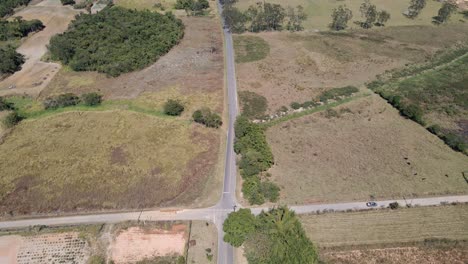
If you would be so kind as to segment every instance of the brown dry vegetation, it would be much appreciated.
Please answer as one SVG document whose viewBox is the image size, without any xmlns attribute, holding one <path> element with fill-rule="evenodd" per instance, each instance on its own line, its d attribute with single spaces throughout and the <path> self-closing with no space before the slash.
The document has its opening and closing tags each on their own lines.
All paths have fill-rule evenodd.
<svg viewBox="0 0 468 264">
<path fill-rule="evenodd" d="M 218 156 L 219 137 L 217 132 L 197 125 L 190 125 L 184 120 L 148 116 L 143 114 L 124 111 L 107 111 L 105 112 L 72 112 L 55 115 L 35 120 L 26 120 L 19 124 L 0 147 L 0 165 L 2 169 L 0 205 L 3 213 L 23 214 L 35 212 L 72 211 L 89 209 L 142 208 L 172 204 L 175 198 L 180 204 L 193 202 L 204 188 L 214 169 Z"/>
<path fill-rule="evenodd" d="M 257 61 L 237 64 L 237 72 L 240 91 L 247 90 L 255 92 L 267 98 L 269 105 L 269 113 L 274 112 L 280 107 L 284 105 L 288 106 L 293 101 L 303 102 L 311 99 L 329 88 L 350 85 L 360 86 L 369 81 L 374 79 L 376 75 L 391 69 L 403 66 L 408 63 L 421 62 L 440 49 L 447 45 L 451 45 L 459 41 L 468 41 L 468 31 L 465 24 L 457 23 L 441 27 L 429 26 L 411 26 L 391 27 L 375 30 L 352 30 L 346 33 L 332 33 L 328 32 L 314 33 L 299 33 L 273 32 L 254 34 L 268 42 L 270 46 L 269 55 L 264 59 Z"/>
<path fill-rule="evenodd" d="M 187 263 L 198 264 L 213 263 L 217 263 L 217 253 L 218 239 L 216 226 L 212 223 L 199 221 L 193 221 L 191 227 L 191 234 L 190 239 L 191 243 L 188 250 Z M 213 255 L 211 262 L 208 259 L 207 254 Z"/>
<path fill-rule="evenodd" d="M 279 124 L 267 129 L 267 138 L 272 148 L 276 163 L 270 171 L 273 181 L 282 187 L 280 202 L 291 204 L 361 200 L 366 200 L 372 195 L 378 199 L 411 197 L 463 193 L 467 193 L 467 184 L 461 173 L 468 170 L 468 157 L 460 153 L 454 152 L 439 139 L 414 122 L 400 117 L 398 112 L 377 95 L 373 95 L 352 101 L 333 110 L 317 113 Z"/>
</svg>

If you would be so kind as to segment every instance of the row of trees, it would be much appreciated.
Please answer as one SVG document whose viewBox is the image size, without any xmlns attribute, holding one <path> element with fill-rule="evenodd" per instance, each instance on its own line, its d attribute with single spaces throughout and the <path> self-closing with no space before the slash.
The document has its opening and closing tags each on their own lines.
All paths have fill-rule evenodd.
<svg viewBox="0 0 468 264">
<path fill-rule="evenodd" d="M 318 256 L 316 249 L 306 235 L 304 230 L 299 220 L 293 211 L 286 207 L 272 208 L 266 212 L 262 211 L 258 216 L 254 216 L 249 209 L 240 209 L 239 211 L 231 213 L 223 224 L 223 231 L 225 232 L 224 241 L 236 247 L 244 245 L 245 255 L 250 264 L 256 263 L 281 264 L 292 264 L 303 263 L 312 264 L 319 263 Z"/>
<path fill-rule="evenodd" d="M 15 17 L 13 21 L 1 20 L 0 18 L 0 41 L 4 41 L 8 40 L 21 38 L 27 36 L 29 33 L 43 30 L 45 27 L 41 21 L 36 19 L 29 21 L 24 20 L 20 17 Z"/>
<path fill-rule="evenodd" d="M 49 47 L 52 59 L 58 60 L 77 71 L 96 71 L 105 73 L 111 76 L 117 76 L 123 73 L 143 68 L 154 62 L 178 43 L 183 36 L 184 29 L 183 22 L 170 13 L 163 15 L 156 12 L 131 10 L 114 6 L 116 7 L 107 8 L 96 14 L 80 14 L 71 24 L 66 32 L 55 36 L 51 39 Z"/>
<path fill-rule="evenodd" d="M 64 107 L 73 106 L 80 104 L 80 103 L 86 106 L 96 106 L 101 104 L 102 100 L 102 95 L 95 93 L 88 93 L 84 94 L 80 97 L 72 93 L 66 93 L 46 98 L 43 103 L 45 110 L 52 109 L 56 109 Z"/>
<path fill-rule="evenodd" d="M 177 0 L 175 5 L 174 7 L 175 9 L 179 9 L 186 10 L 187 13 L 194 15 L 202 15 L 204 10 L 208 8 L 209 8 L 209 4 L 208 0 Z"/>
<path fill-rule="evenodd" d="M 360 7 L 360 12 L 363 19 L 362 21 L 355 21 L 355 23 L 366 29 L 370 28 L 373 26 L 384 26 L 385 24 L 391 17 L 390 13 L 384 10 L 378 11 L 376 6 L 369 1 L 371 0 L 365 0 Z M 346 29 L 349 21 L 353 18 L 353 14 L 351 10 L 344 5 L 341 5 L 333 10 L 332 16 L 332 21 L 329 26 L 330 29 L 338 31 Z M 445 23 L 457 9 L 456 5 L 450 1 L 445 1 L 442 5 L 438 12 L 438 15 L 433 17 L 433 23 L 440 24 Z M 411 0 L 408 10 L 402 14 L 411 19 L 415 19 L 426 5 L 426 0 Z"/>
<path fill-rule="evenodd" d="M 304 29 L 302 23 L 308 18 L 304 11 L 304 8 L 300 5 L 294 8 L 288 6 L 286 9 L 279 4 L 273 4 L 265 2 L 259 2 L 255 5 L 251 5 L 246 11 L 242 12 L 233 5 L 236 1 L 230 1 L 224 4 L 223 15 L 225 20 L 225 24 L 232 32 L 241 33 L 247 30 L 251 32 L 272 31 L 279 31 L 285 28 L 290 31 L 299 31 Z"/>
<path fill-rule="evenodd" d="M 235 140 L 234 149 L 236 153 L 241 155 L 241 159 L 239 163 L 240 172 L 243 179 L 242 191 L 246 199 L 252 204 L 263 204 L 267 200 L 274 202 L 278 201 L 280 188 L 266 178 L 268 174 L 263 173 L 273 165 L 274 161 L 273 155 L 266 139 L 265 130 L 261 125 L 250 122 L 246 116 L 241 116 L 237 118 L 235 125 Z"/>
<path fill-rule="evenodd" d="M 222 117 L 217 114 L 213 112 L 208 108 L 203 108 L 195 111 L 192 116 L 193 120 L 198 123 L 202 124 L 208 127 L 217 128 L 219 128 L 222 124 Z"/>
<path fill-rule="evenodd" d="M 16 7 L 28 5 L 31 1 L 32 0 L 1 0 L 0 3 L 0 18 L 1 18 L 5 16 L 13 14 Z"/>
</svg>

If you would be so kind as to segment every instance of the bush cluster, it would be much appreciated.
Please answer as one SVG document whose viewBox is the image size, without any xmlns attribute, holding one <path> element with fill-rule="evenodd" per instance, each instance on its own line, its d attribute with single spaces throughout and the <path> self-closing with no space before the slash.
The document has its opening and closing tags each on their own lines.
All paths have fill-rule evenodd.
<svg viewBox="0 0 468 264">
<path fill-rule="evenodd" d="M 249 263 L 297 264 L 300 263 L 315 264 L 319 263 L 316 249 L 312 243 L 308 238 L 299 220 L 293 211 L 286 207 L 283 206 L 266 211 L 262 211 L 258 216 L 254 216 L 249 209 L 240 209 L 236 212 L 230 213 L 223 225 L 223 230 L 225 233 L 223 240 L 236 247 L 244 245 L 245 255 Z"/>
<path fill-rule="evenodd" d="M 74 5 L 75 3 L 75 1 L 73 0 L 61 0 L 62 5 Z"/>
<path fill-rule="evenodd" d="M 336 100 L 340 98 L 340 97 L 349 96 L 353 94 L 358 92 L 360 90 L 356 87 L 352 86 L 346 86 L 344 87 L 334 88 L 324 92 L 319 96 L 319 100 L 322 102 L 326 102 L 329 100 Z"/>
<path fill-rule="evenodd" d="M 434 125 L 427 127 L 427 130 L 441 139 L 449 146 L 453 149 L 460 152 L 464 152 L 466 151 L 468 147 L 466 143 L 462 137 L 454 133 L 450 132 L 446 132 L 438 125 Z"/>
<path fill-rule="evenodd" d="M 3 97 L 0 97 L 0 111 L 13 110 L 14 110 L 14 106 L 11 102 L 7 102 Z"/>
<path fill-rule="evenodd" d="M 405 103 L 402 101 L 402 97 L 397 95 L 388 95 L 383 92 L 378 92 L 379 95 L 385 99 L 393 106 L 397 109 L 398 109 L 401 115 L 406 117 L 422 125 L 425 125 L 425 121 L 423 119 L 423 111 L 420 106 L 415 104 Z"/>
<path fill-rule="evenodd" d="M 3 123 L 5 127 L 10 128 L 14 126 L 20 122 L 23 118 L 15 111 L 10 113 L 4 118 Z"/>
<path fill-rule="evenodd" d="M 205 9 L 209 8 L 209 4 L 208 0 L 177 0 L 175 5 L 174 8 L 177 9 L 189 10 L 192 11 L 199 12 Z"/>
<path fill-rule="evenodd" d="M 30 4 L 31 0 L 3 0 L 1 1 L 0 2 L 0 17 L 4 17 L 4 16 L 13 14 L 14 12 L 14 8 L 24 5 Z"/>
<path fill-rule="evenodd" d="M 117 76 L 123 73 L 141 69 L 154 62 L 178 43 L 183 36 L 184 27 L 181 21 L 169 12 L 163 15 L 156 12 L 131 10 L 115 6 L 103 10 L 96 14 L 80 14 L 70 25 L 66 32 L 55 36 L 51 39 L 49 47 L 52 59 L 58 60 L 77 71 L 96 71 L 105 73 L 111 76 Z"/>
<path fill-rule="evenodd" d="M 77 105 L 81 103 L 87 106 L 94 106 L 99 105 L 102 101 L 102 95 L 95 93 L 90 93 L 84 94 L 80 97 L 72 93 L 66 93 L 60 95 L 46 98 L 43 104 L 45 109 L 55 109 L 64 107 L 73 106 Z"/>
<path fill-rule="evenodd" d="M 16 49 L 12 46 L 7 46 L 5 47 L 0 47 L 0 74 L 11 74 L 17 71 L 21 70 L 21 67 L 25 60 L 24 56 L 21 54 L 16 52 Z"/>
<path fill-rule="evenodd" d="M 273 155 L 266 139 L 264 128 L 257 124 L 250 122 L 247 117 L 241 116 L 236 120 L 235 129 L 236 141 L 235 139 L 234 149 L 236 153 L 241 155 L 241 159 L 239 163 L 240 173 L 244 180 L 242 190 L 247 200 L 252 204 L 263 204 L 267 200 L 274 202 L 278 200 L 280 188 L 273 183 L 262 179 L 261 174 L 272 166 L 274 162 Z"/>
<path fill-rule="evenodd" d="M 185 108 L 180 101 L 171 99 L 164 104 L 164 112 L 166 115 L 175 116 L 180 116 L 184 110 Z"/>
<path fill-rule="evenodd" d="M 21 38 L 26 36 L 30 33 L 39 31 L 45 28 L 45 27 L 41 21 L 36 19 L 29 21 L 24 20 L 20 17 L 16 17 L 13 21 L 1 20 L 0 18 L 0 41 L 4 41 L 8 40 Z"/>
<path fill-rule="evenodd" d="M 204 109 L 197 110 L 194 112 L 192 116 L 195 122 L 202 124 L 208 127 L 217 128 L 219 128 L 222 124 L 222 118 L 218 114 L 214 113 L 208 108 L 202 108 Z"/>
</svg>

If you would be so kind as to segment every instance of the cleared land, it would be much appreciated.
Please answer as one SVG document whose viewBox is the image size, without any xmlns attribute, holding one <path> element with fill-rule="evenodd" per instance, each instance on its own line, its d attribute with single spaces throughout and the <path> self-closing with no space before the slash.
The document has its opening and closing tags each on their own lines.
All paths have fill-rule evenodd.
<svg viewBox="0 0 468 264">
<path fill-rule="evenodd" d="M 468 29 L 461 23 L 441 27 L 429 26 L 418 26 L 388 27 L 377 30 L 352 30 L 345 33 L 324 32 L 320 33 L 295 33 L 279 32 L 259 33 L 254 35 L 248 34 L 235 36 L 236 53 L 241 54 L 237 61 L 238 86 L 240 91 L 252 91 L 267 98 L 268 104 L 268 113 L 274 113 L 282 106 L 288 106 L 295 101 L 301 103 L 314 98 L 322 92 L 331 88 L 350 85 L 359 86 L 374 79 L 376 75 L 380 74 L 388 70 L 404 66 L 409 63 L 423 62 L 437 51 L 451 44 L 461 41 L 468 41 Z M 249 46 L 252 53 L 246 52 Z M 264 52 L 269 48 L 269 53 Z M 434 38 L 427 36 L 439 36 Z M 265 41 L 269 47 L 265 47 Z"/>
<path fill-rule="evenodd" d="M 279 0 L 270 0 L 266 2 L 280 4 L 285 7 L 288 5 L 294 7 L 301 4 L 305 9 L 308 18 L 304 23 L 306 30 L 326 30 L 331 20 L 331 14 L 334 8 L 338 7 L 340 5 L 345 5 L 352 10 L 353 18 L 347 25 L 351 28 L 355 28 L 360 27 L 351 22 L 362 20 L 359 8 L 363 0 L 290 0 L 285 3 L 285 1 Z M 433 16 L 437 15 L 438 10 L 441 6 L 441 3 L 434 1 L 427 1 L 427 4 L 418 17 L 414 20 L 406 18 L 402 13 L 408 9 L 409 1 L 397 0 L 398 1 L 376 0 L 372 0 L 371 3 L 376 5 L 378 10 L 385 10 L 390 13 L 391 18 L 386 24 L 386 26 L 428 25 L 430 25 Z M 239 0 L 238 7 L 243 10 L 247 9 L 249 5 L 254 5 L 258 0 Z M 462 15 L 457 14 L 452 16 L 451 21 L 456 22 L 462 19 Z"/>
<path fill-rule="evenodd" d="M 38 227 L 16 230 L 0 230 L 0 262 L 5 264 L 22 263 L 34 264 L 45 263 L 66 263 L 87 264 L 112 262 L 113 263 L 152 263 L 156 264 L 179 263 L 185 263 L 185 257 L 189 259 L 189 263 L 216 263 L 216 229 L 214 225 L 199 221 L 187 222 L 147 222 L 143 223 L 127 222 L 111 225 L 98 225 L 63 227 Z M 208 247 L 212 247 L 214 256 L 210 262 L 206 256 Z M 188 243 L 193 240 L 197 242 Z"/>
<path fill-rule="evenodd" d="M 468 216 L 468 205 L 462 205 L 433 207 L 405 208 L 394 210 L 382 210 L 345 213 L 331 213 L 319 215 L 308 215 L 300 217 L 304 228 L 311 239 L 320 247 L 319 251 L 322 259 L 328 263 L 386 263 L 390 264 L 397 263 L 465 263 L 468 250 L 468 228 L 465 223 Z"/>
<path fill-rule="evenodd" d="M 69 6 L 63 6 L 59 0 L 45 0 L 35 5 L 31 5 L 14 14 L 14 16 L 20 16 L 27 20 L 37 19 L 41 20 L 46 27 L 43 31 L 37 33 L 26 39 L 17 50 L 21 54 L 25 55 L 26 61 L 21 70 L 12 75 L 0 82 L 0 95 L 15 94 L 23 94 L 38 95 L 48 84 L 59 70 L 62 65 L 55 63 L 44 62 L 40 60 L 47 53 L 47 45 L 52 36 L 65 31 L 69 23 L 79 12 L 73 9 Z"/>
<path fill-rule="evenodd" d="M 290 204 L 360 200 L 367 200 L 371 196 L 379 199 L 467 193 L 467 184 L 461 172 L 468 170 L 468 156 L 453 151 L 438 138 L 428 132 L 418 124 L 399 116 L 398 112 L 377 95 L 371 95 L 342 105 L 334 109 L 306 116 L 275 125 L 267 129 L 267 138 L 275 157 L 275 164 L 269 171 L 272 175 L 271 179 L 282 188 L 280 202 Z"/>
</svg>

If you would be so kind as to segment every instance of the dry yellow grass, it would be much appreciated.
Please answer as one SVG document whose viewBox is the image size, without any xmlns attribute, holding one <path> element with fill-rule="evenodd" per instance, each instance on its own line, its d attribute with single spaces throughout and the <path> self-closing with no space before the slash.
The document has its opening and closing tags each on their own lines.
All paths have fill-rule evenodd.
<svg viewBox="0 0 468 264">
<path fill-rule="evenodd" d="M 217 236 L 217 231 L 216 227 L 213 223 L 209 222 L 199 221 L 193 221 L 192 224 L 190 240 L 195 240 L 196 244 L 189 247 L 187 258 L 187 263 L 199 264 L 212 263 L 217 263 L 217 243 L 218 245 Z M 211 261 L 208 259 L 207 255 L 213 255 Z"/>
<path fill-rule="evenodd" d="M 362 245 L 423 241 L 424 239 L 439 238 L 437 239 L 468 240 L 468 227 L 465 220 L 468 219 L 468 204 L 450 206 L 408 208 L 404 208 L 396 210 L 382 210 L 346 213 L 331 213 L 319 215 L 313 215 L 299 216 L 309 238 L 320 246 L 325 247 L 331 246 Z"/>
<path fill-rule="evenodd" d="M 330 112 L 317 113 L 279 124 L 267 129 L 267 138 L 272 148 L 276 163 L 270 171 L 272 175 L 271 179 L 282 187 L 280 202 L 291 204 L 361 200 L 367 200 L 372 195 L 379 199 L 467 193 L 467 184 L 461 174 L 468 169 L 468 157 L 451 149 L 435 136 L 416 123 L 401 117 L 396 110 L 375 94 L 344 104 Z"/>
<path fill-rule="evenodd" d="M 100 112 L 70 112 L 46 117 L 34 120 L 26 120 L 19 124 L 0 146 L 0 167 L 2 168 L 0 182 L 0 204 L 3 212 L 24 213 L 60 210 L 131 208 L 152 207 L 167 203 L 176 198 L 182 193 L 188 203 L 193 201 L 199 194 L 215 166 L 217 159 L 219 137 L 216 131 L 197 125 L 192 125 L 184 119 L 156 117 L 134 112 L 116 110 Z M 192 172 L 193 167 L 205 166 Z"/>
</svg>

